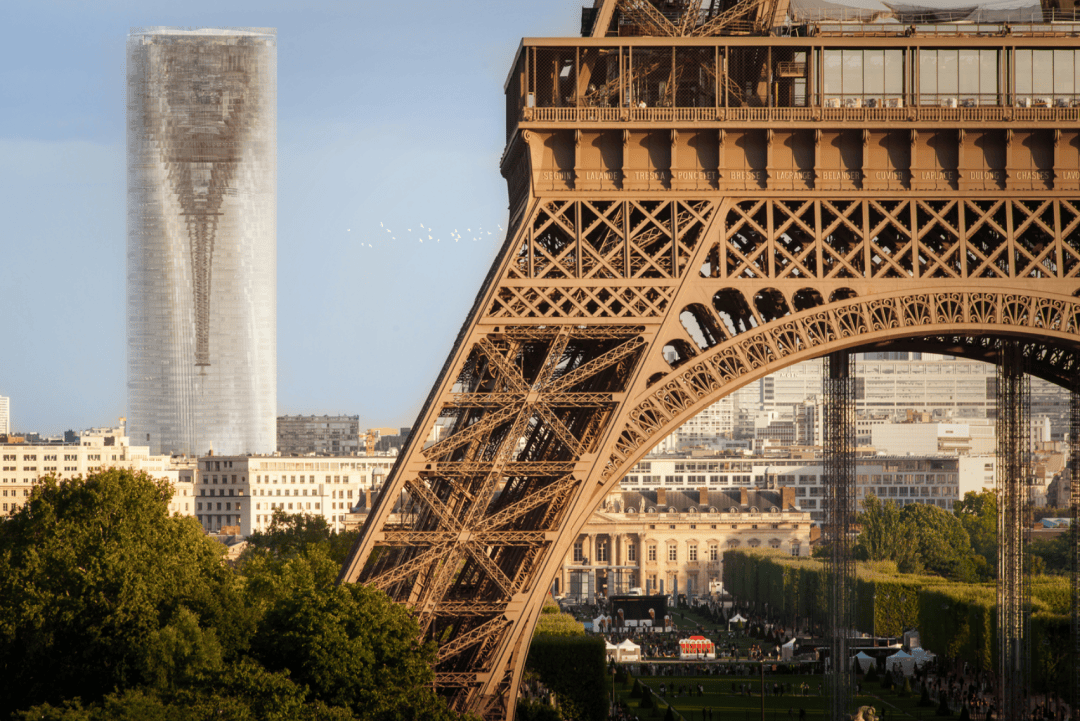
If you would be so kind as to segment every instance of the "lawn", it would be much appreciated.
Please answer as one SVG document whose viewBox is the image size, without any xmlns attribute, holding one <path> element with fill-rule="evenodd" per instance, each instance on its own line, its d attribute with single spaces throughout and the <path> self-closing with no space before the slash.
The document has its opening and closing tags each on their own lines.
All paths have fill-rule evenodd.
<svg viewBox="0 0 1080 721">
<path fill-rule="evenodd" d="M 630 713 L 642 719 L 662 719 L 666 712 L 666 705 L 670 703 L 678 714 L 687 721 L 697 721 L 706 719 L 705 709 L 712 709 L 711 721 L 758 721 L 761 717 L 760 680 L 755 676 L 665 677 L 641 677 L 641 682 L 659 694 L 660 683 L 666 683 L 668 691 L 654 709 L 640 709 L 640 699 L 629 698 L 634 681 L 616 686 L 616 694 L 630 709 Z M 764 701 L 766 721 L 785 721 L 799 718 L 800 708 L 805 710 L 805 720 L 825 720 L 825 698 L 818 692 L 823 678 L 818 675 L 794 675 L 766 674 L 765 679 L 771 689 L 772 683 L 787 683 L 797 687 L 806 682 L 810 695 L 765 696 Z M 901 697 L 895 692 L 881 690 L 876 682 L 864 686 L 863 694 L 857 697 L 856 706 L 871 706 L 886 711 L 886 718 L 929 718 L 934 716 L 934 708 L 917 707 L 918 695 Z M 732 692 L 733 681 L 738 689 L 744 684 L 750 686 L 750 696 Z M 689 694 L 675 692 L 678 686 L 688 686 L 693 692 Z M 697 690 L 700 683 L 705 693 L 699 697 Z"/>
</svg>

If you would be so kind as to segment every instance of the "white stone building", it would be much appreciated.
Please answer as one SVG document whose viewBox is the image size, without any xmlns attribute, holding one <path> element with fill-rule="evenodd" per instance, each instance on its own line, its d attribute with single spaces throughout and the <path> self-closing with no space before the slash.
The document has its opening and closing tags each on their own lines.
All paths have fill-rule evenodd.
<svg viewBox="0 0 1080 721">
<path fill-rule="evenodd" d="M 230 532 L 241 537 L 267 528 L 274 511 L 324 517 L 333 530 L 344 530 L 347 516 L 356 505 L 369 506 L 369 494 L 380 489 L 395 459 L 384 456 L 343 456 L 337 457 L 293 456 L 206 456 L 199 458 L 195 478 L 195 515 L 207 532 Z"/>
<path fill-rule="evenodd" d="M 28 500 L 34 487 L 43 477 L 72 478 L 113 467 L 144 471 L 155 478 L 168 480 L 176 489 L 168 510 L 181 515 L 194 515 L 194 485 L 191 478 L 195 460 L 182 457 L 151 456 L 146 446 L 131 446 L 122 427 L 114 429 L 93 429 L 80 434 L 78 444 L 32 444 L 18 443 L 0 444 L 0 516 L 12 514 Z"/>
<path fill-rule="evenodd" d="M 600 508 L 593 514 L 567 556 L 552 589 L 555 594 L 568 596 L 577 601 L 590 601 L 599 596 L 621 595 L 637 587 L 647 594 L 663 593 L 695 595 L 708 592 L 709 584 L 722 579 L 722 554 L 726 549 L 768 547 L 803 556 L 810 554 L 811 515 L 794 507 L 794 489 L 721 491 L 702 488 L 690 492 L 660 488 L 648 491 L 626 491 L 611 493 Z"/>
</svg>

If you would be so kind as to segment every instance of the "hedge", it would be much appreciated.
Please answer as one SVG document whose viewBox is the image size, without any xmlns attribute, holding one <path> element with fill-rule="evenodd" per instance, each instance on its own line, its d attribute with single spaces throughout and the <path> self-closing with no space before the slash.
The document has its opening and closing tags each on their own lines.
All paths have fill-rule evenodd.
<svg viewBox="0 0 1080 721">
<path fill-rule="evenodd" d="M 982 669 L 992 669 L 996 662 L 996 592 L 993 584 L 962 584 L 935 576 L 898 573 L 894 562 L 857 563 L 856 569 L 856 628 L 863 632 L 897 636 L 905 629 L 918 628 L 923 646 L 945 657 L 960 658 Z M 827 618 L 827 578 L 824 563 L 819 559 L 792 556 L 772 550 L 726 550 L 723 563 L 725 588 L 736 597 L 768 604 L 769 613 L 792 620 L 797 616 L 825 625 Z M 1032 581 L 1032 652 L 1036 684 L 1040 689 L 1053 688 L 1055 683 L 1064 683 L 1070 631 L 1071 598 L 1068 578 L 1040 576 Z"/>
<path fill-rule="evenodd" d="M 565 718 L 599 721 L 607 718 L 608 706 L 608 690 L 610 683 L 606 673 L 605 641 L 601 636 L 574 636 L 537 633 L 532 640 L 525 667 L 538 673 L 543 684 L 553 691 Z"/>
</svg>

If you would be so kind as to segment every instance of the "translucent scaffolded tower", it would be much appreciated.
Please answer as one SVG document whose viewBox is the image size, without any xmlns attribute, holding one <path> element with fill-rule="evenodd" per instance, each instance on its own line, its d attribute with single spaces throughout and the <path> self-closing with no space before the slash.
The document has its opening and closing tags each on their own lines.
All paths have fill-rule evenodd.
<svg viewBox="0 0 1080 721">
<path fill-rule="evenodd" d="M 127 43 L 128 275 L 128 353 L 129 433 L 133 442 L 150 446 L 152 453 L 266 453 L 275 450 L 276 384 L 276 30 L 263 28 L 140 28 L 131 30 Z"/>
</svg>

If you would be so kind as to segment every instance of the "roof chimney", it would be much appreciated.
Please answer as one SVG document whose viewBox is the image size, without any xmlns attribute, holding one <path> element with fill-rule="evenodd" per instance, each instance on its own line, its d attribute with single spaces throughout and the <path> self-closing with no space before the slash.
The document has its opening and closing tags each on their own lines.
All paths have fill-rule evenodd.
<svg viewBox="0 0 1080 721">
<path fill-rule="evenodd" d="M 667 506 L 666 492 L 666 488 L 659 488 L 657 491 L 657 506 Z"/>
<path fill-rule="evenodd" d="M 698 487 L 699 499 L 699 505 L 703 507 L 708 507 L 709 503 L 708 488 L 706 487 Z"/>
<path fill-rule="evenodd" d="M 740 493 L 740 505 L 746 506 L 749 505 L 749 501 L 748 494 L 749 489 L 745 487 L 742 487 L 739 489 Z"/>
<path fill-rule="evenodd" d="M 781 487 L 781 510 L 785 511 L 793 509 L 795 506 L 795 489 L 791 487 Z"/>
</svg>

